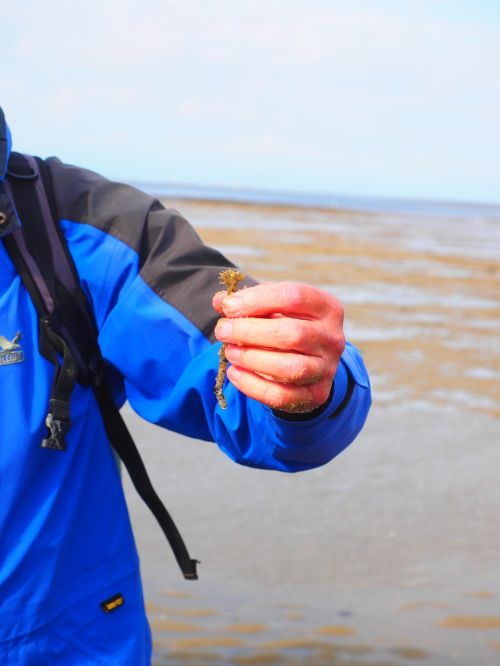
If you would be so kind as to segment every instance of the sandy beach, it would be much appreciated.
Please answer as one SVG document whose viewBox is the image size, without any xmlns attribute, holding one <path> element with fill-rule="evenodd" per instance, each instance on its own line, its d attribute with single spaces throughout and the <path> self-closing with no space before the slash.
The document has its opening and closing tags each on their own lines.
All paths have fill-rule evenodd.
<svg viewBox="0 0 500 666">
<path fill-rule="evenodd" d="M 336 293 L 346 308 L 346 335 L 361 348 L 372 377 L 374 404 L 366 428 L 356 442 L 329 466 L 295 476 L 244 469 L 227 460 L 215 445 L 189 440 L 141 422 L 127 407 L 124 412 L 158 490 L 172 511 L 193 554 L 201 559 L 200 582 L 183 582 L 166 544 L 151 518 L 125 482 L 140 552 L 149 612 L 155 643 L 155 664 L 228 666 L 244 664 L 301 664 L 342 666 L 361 664 L 497 665 L 500 661 L 500 445 L 500 349 L 497 338 L 500 325 L 500 215 L 481 215 L 480 207 L 463 216 L 319 209 L 187 201 L 168 201 L 190 220 L 206 242 L 215 246 L 259 280 L 299 279 Z"/>
</svg>

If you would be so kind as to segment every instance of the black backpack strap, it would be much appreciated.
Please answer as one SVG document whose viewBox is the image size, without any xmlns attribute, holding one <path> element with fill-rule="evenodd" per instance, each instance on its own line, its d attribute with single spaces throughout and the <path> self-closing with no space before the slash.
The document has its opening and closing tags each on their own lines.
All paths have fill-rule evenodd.
<svg viewBox="0 0 500 666">
<path fill-rule="evenodd" d="M 92 365 L 98 357 L 96 341 L 93 348 L 90 342 L 96 339 L 89 313 L 80 296 L 80 304 L 75 306 L 71 295 L 78 292 L 76 273 L 70 273 L 68 254 L 62 243 L 62 236 L 52 237 L 55 233 L 56 223 L 50 210 L 36 160 L 15 154 L 10 162 L 6 187 L 7 192 L 25 223 L 19 228 L 4 237 L 4 243 L 9 254 L 31 296 L 39 315 L 39 345 L 43 355 L 54 364 L 56 371 L 54 377 L 46 422 L 48 433 L 42 442 L 42 447 L 62 451 L 66 449 L 65 435 L 70 427 L 70 401 L 73 388 L 77 379 L 87 385 L 91 377 L 87 364 Z M 85 347 L 85 359 L 80 352 L 79 330 L 86 336 Z M 67 304 L 69 314 L 64 321 L 59 314 L 66 311 Z"/>
<path fill-rule="evenodd" d="M 53 330 L 47 317 L 43 317 L 40 322 L 41 336 L 44 341 L 48 353 L 52 354 L 52 361 L 56 368 L 49 403 L 49 410 L 45 422 L 48 429 L 48 436 L 43 439 L 41 444 L 42 448 L 47 448 L 55 450 L 66 450 L 67 446 L 65 437 L 71 425 L 70 410 L 70 403 L 72 392 L 78 376 L 77 367 L 70 349 L 63 338 Z"/>
<path fill-rule="evenodd" d="M 103 379 L 103 365 L 97 342 L 97 332 L 90 308 L 81 287 L 74 265 L 58 222 L 51 196 L 50 175 L 43 160 L 13 153 L 10 160 L 6 189 L 22 222 L 22 227 L 3 237 L 6 248 L 34 303 L 40 318 L 40 350 L 56 367 L 46 423 L 49 431 L 40 446 L 63 451 L 66 447 L 65 435 L 70 427 L 70 400 L 75 381 L 93 388 L 108 438 L 124 464 L 138 493 L 153 513 L 169 542 L 185 579 L 197 579 L 196 560 L 192 559 L 173 520 L 155 492 L 136 446 Z"/>
<path fill-rule="evenodd" d="M 198 561 L 191 558 L 180 534 L 173 520 L 155 491 L 138 450 L 121 416 L 116 407 L 108 387 L 103 383 L 93 388 L 102 414 L 113 414 L 112 418 L 104 418 L 104 423 L 107 435 L 113 446 L 126 468 L 136 490 L 155 517 L 170 544 L 175 557 L 185 578 L 193 580 L 198 579 L 196 567 Z"/>
<path fill-rule="evenodd" d="M 68 345 L 78 368 L 78 381 L 85 386 L 92 385 L 101 370 L 101 360 L 97 342 L 97 332 L 88 302 L 83 292 L 51 200 L 50 175 L 44 160 L 13 153 L 9 162 L 7 186 L 13 198 L 19 217 L 22 221 L 22 229 L 11 234 L 28 264 L 28 270 L 32 271 L 43 301 L 41 312 L 36 301 L 37 310 L 48 320 L 54 331 L 58 331 Z M 42 344 L 42 354 L 46 351 Z"/>
</svg>

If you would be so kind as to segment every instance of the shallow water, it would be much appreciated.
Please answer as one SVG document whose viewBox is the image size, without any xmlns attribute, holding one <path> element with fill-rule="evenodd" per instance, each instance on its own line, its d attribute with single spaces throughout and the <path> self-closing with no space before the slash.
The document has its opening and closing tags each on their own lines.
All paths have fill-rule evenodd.
<svg viewBox="0 0 500 666">
<path fill-rule="evenodd" d="M 193 555 L 202 559 L 199 582 L 184 582 L 152 518 L 125 484 L 140 550 L 150 618 L 155 639 L 155 664 L 286 664 L 500 664 L 500 499 L 499 354 L 498 335 L 500 320 L 499 288 L 500 220 L 431 219 L 408 215 L 294 209 L 282 207 L 176 202 L 176 206 L 192 221 L 207 242 L 226 249 L 229 257 L 260 279 L 301 279 L 338 293 L 345 305 L 347 334 L 362 350 L 374 381 L 374 407 L 362 436 L 331 465 L 303 474 L 290 476 L 246 469 L 231 463 L 210 444 L 188 440 L 140 422 L 128 409 L 124 410 L 157 487 L 178 522 Z"/>
</svg>

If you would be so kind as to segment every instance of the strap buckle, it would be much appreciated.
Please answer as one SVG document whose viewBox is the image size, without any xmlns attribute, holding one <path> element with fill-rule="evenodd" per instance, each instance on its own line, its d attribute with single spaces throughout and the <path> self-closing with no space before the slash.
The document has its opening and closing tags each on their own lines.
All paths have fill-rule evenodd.
<svg viewBox="0 0 500 666">
<path fill-rule="evenodd" d="M 66 451 L 67 447 L 65 436 L 70 428 L 71 422 L 68 420 L 57 418 L 50 411 L 47 415 L 45 423 L 49 431 L 48 436 L 42 440 L 41 447 L 44 448 L 61 451 Z"/>
</svg>

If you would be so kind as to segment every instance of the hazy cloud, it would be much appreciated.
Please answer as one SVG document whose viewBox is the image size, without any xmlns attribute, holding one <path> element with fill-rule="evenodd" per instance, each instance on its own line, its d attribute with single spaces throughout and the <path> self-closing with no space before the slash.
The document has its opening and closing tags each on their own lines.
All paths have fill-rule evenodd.
<svg viewBox="0 0 500 666">
<path fill-rule="evenodd" d="M 405 195 L 500 199 L 497 183 L 500 166 L 500 134 L 497 129 L 500 110 L 499 41 L 500 12 L 487 2 L 433 1 L 394 3 L 389 1 L 281 0 L 196 0 L 172 1 L 90 0 L 84 5 L 47 0 L 43 4 L 28 0 L 2 8 L 2 24 L 8 55 L 1 73 L 2 104 L 12 124 L 17 145 L 44 154 L 57 152 L 70 161 L 81 161 L 116 177 L 212 182 L 215 177 L 223 184 Z"/>
</svg>

